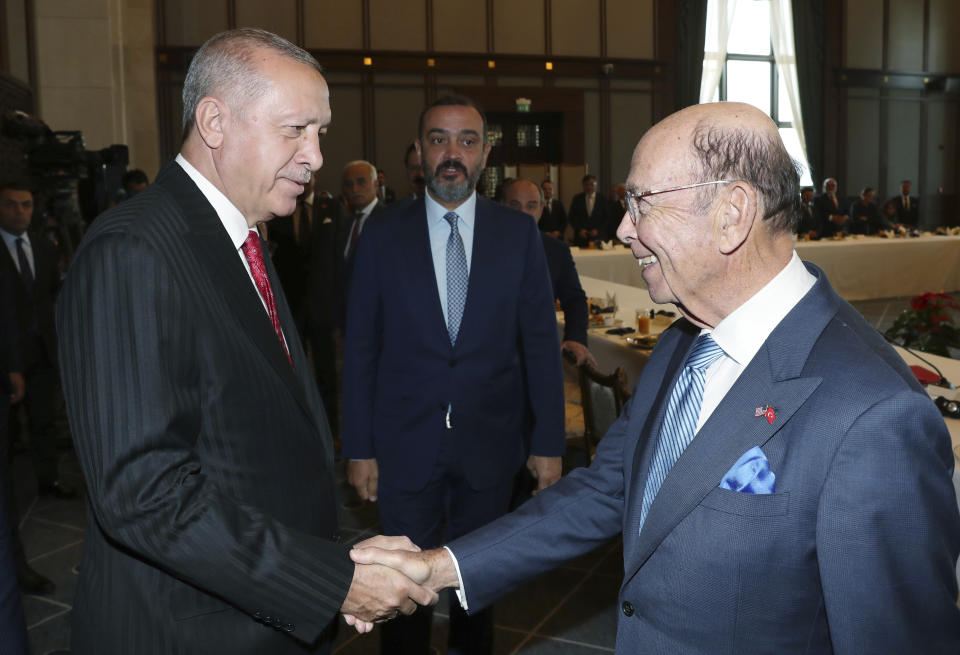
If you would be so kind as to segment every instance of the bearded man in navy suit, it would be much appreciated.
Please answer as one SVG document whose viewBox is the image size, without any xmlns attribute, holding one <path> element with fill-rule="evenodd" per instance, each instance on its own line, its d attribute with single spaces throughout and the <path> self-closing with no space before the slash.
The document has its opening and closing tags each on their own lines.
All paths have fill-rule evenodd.
<svg viewBox="0 0 960 655">
<path fill-rule="evenodd" d="M 960 653 L 960 615 L 954 566 L 960 549 L 960 517 L 952 483 L 953 456 L 943 419 L 899 356 L 862 317 L 833 291 L 821 270 L 798 260 L 791 237 L 800 213 L 798 174 L 771 119 L 754 107 L 736 103 L 717 103 L 686 108 L 651 128 L 636 147 L 627 181 L 629 210 L 618 228 L 618 237 L 631 246 L 654 301 L 675 304 L 684 316 L 662 335 L 623 414 L 602 439 L 591 467 L 578 469 L 510 515 L 448 544 L 448 548 L 414 555 L 368 547 L 353 550 L 354 560 L 390 563 L 435 587 L 459 586 L 462 601 L 472 613 L 526 580 L 622 533 L 625 575 L 618 597 L 617 653 L 711 654 L 716 653 Z"/>
<path fill-rule="evenodd" d="M 344 353 L 343 455 L 351 460 L 347 473 L 362 499 L 377 500 L 384 534 L 406 535 L 420 547 L 431 548 L 493 520 L 507 512 L 515 475 L 526 462 L 541 490 L 559 478 L 565 439 L 562 378 L 552 290 L 539 230 L 527 216 L 477 196 L 475 187 L 489 152 L 483 115 L 468 98 L 453 96 L 439 98 L 422 112 L 417 145 L 429 193 L 370 219 L 357 246 L 351 276 Z M 492 616 L 486 611 L 467 617 L 453 602 L 448 653 L 490 653 L 492 648 Z M 382 653 L 427 653 L 431 614 L 423 609 L 413 616 L 383 625 Z"/>
</svg>

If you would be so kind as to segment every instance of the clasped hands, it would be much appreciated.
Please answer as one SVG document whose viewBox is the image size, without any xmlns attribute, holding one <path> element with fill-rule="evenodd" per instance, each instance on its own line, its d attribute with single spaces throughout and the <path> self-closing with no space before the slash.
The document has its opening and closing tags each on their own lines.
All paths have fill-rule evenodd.
<svg viewBox="0 0 960 655">
<path fill-rule="evenodd" d="M 438 591 L 459 585 L 453 560 L 445 549 L 422 551 L 406 537 L 378 536 L 356 544 L 349 554 L 356 564 L 353 581 L 341 608 L 345 621 L 360 633 L 370 632 L 375 624 L 392 619 L 401 614 L 410 615 L 421 605 L 433 605 L 439 600 Z"/>
</svg>

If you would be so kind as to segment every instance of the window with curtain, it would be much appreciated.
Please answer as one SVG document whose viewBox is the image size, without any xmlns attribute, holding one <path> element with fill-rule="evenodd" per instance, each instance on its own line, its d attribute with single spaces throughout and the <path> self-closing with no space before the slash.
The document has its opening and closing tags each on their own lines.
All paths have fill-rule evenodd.
<svg viewBox="0 0 960 655">
<path fill-rule="evenodd" d="M 812 185 L 805 149 L 799 100 L 790 0 L 708 0 L 703 70 L 700 97 L 700 102 L 731 101 L 746 102 L 766 112 L 777 125 L 788 152 L 802 165 L 801 185 Z"/>
</svg>

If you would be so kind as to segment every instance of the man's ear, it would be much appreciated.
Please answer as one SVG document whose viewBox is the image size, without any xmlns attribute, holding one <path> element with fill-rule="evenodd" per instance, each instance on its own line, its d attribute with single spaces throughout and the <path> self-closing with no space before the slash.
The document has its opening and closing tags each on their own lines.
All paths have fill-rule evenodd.
<svg viewBox="0 0 960 655">
<path fill-rule="evenodd" d="M 732 184 L 719 210 L 719 249 L 724 254 L 729 254 L 737 250 L 747 239 L 759 216 L 756 191 L 751 185 L 741 182 L 737 182 Z"/>
<path fill-rule="evenodd" d="M 224 128 L 229 118 L 229 110 L 221 100 L 208 95 L 200 100 L 195 111 L 195 121 L 198 134 L 208 148 L 217 149 L 222 146 L 224 137 Z"/>
</svg>

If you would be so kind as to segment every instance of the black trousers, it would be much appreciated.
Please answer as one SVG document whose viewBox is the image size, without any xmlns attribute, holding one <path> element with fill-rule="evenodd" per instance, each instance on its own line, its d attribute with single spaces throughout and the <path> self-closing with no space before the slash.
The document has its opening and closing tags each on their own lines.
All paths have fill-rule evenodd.
<svg viewBox="0 0 960 655">
<path fill-rule="evenodd" d="M 378 488 L 378 504 L 383 533 L 390 536 L 405 535 L 424 550 L 438 547 L 450 540 L 468 533 L 507 513 L 514 485 L 514 477 L 508 474 L 501 483 L 491 488 L 476 490 L 471 488 L 449 460 L 449 453 L 445 452 L 438 459 L 438 465 L 427 486 L 417 491 L 401 490 L 384 483 L 381 476 Z M 493 608 L 468 614 L 463 610 L 455 593 L 450 591 L 450 626 L 448 640 L 448 655 L 489 655 L 493 649 Z M 426 655 L 429 651 L 433 608 L 422 607 L 409 617 L 401 617 L 381 625 L 381 655 Z"/>
</svg>

